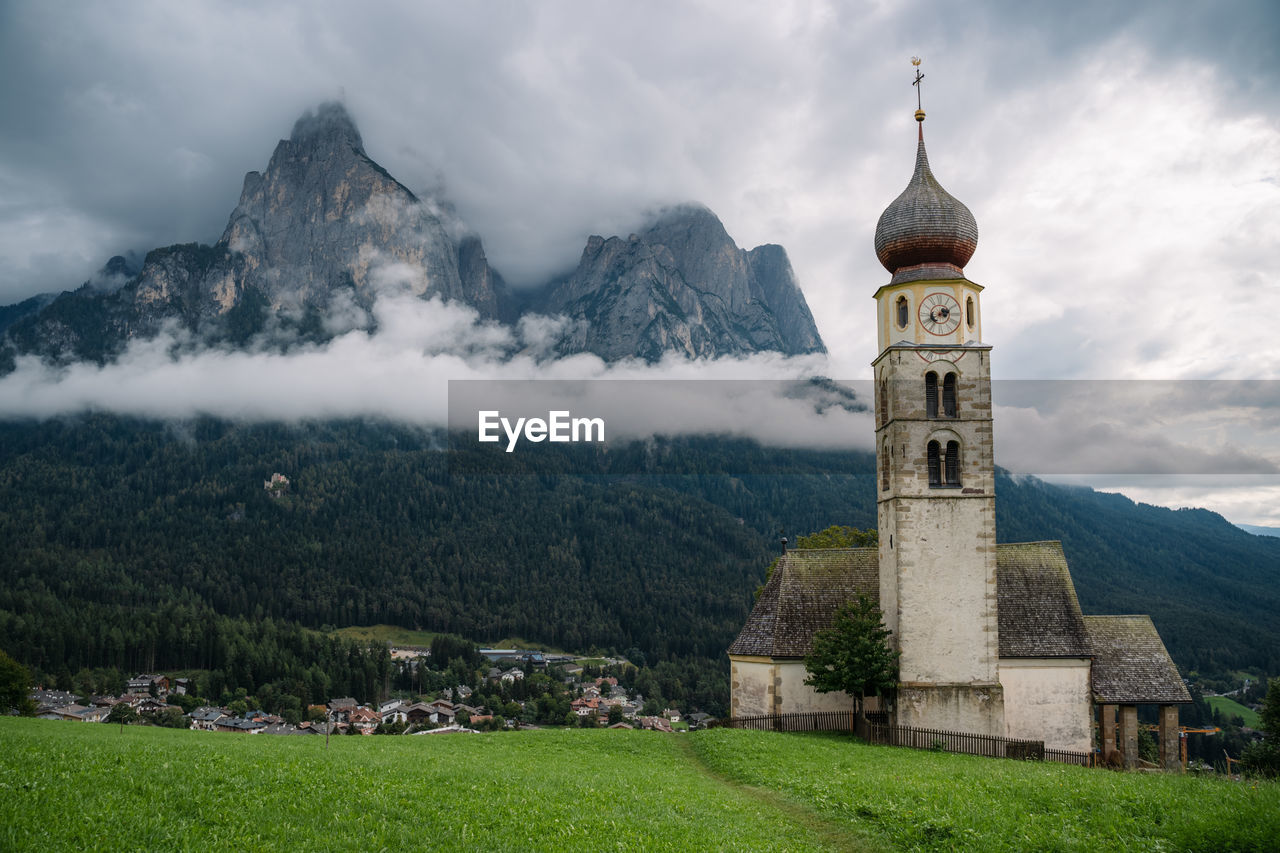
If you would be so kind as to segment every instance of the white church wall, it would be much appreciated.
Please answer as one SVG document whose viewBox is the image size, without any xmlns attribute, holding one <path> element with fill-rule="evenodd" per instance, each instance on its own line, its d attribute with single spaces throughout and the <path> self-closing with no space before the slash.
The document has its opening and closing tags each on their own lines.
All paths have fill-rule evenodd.
<svg viewBox="0 0 1280 853">
<path fill-rule="evenodd" d="M 776 660 L 764 657 L 731 656 L 731 717 L 745 717 L 826 711 L 853 711 L 854 700 L 843 692 L 823 694 L 804 684 L 807 674 L 803 661 L 794 660 Z M 875 701 L 869 701 L 869 710 L 874 710 Z"/>
<path fill-rule="evenodd" d="M 1090 689 L 1090 662 L 1086 659 L 1028 658 L 1024 659 L 1001 658 L 999 671 L 1000 681 L 1004 688 L 1005 720 L 1008 738 L 1043 740 L 1048 748 L 1086 752 L 1092 749 L 1092 709 Z"/>
<path fill-rule="evenodd" d="M 770 658 L 759 657 L 731 656 L 731 696 L 730 717 L 745 717 L 764 716 L 773 714 L 775 691 L 773 665 Z"/>
<path fill-rule="evenodd" d="M 855 707 L 854 699 L 844 692 L 818 693 L 813 687 L 803 684 L 808 675 L 803 661 L 786 661 L 777 663 L 778 681 L 782 698 L 778 713 L 802 713 L 826 711 L 853 711 Z"/>
</svg>

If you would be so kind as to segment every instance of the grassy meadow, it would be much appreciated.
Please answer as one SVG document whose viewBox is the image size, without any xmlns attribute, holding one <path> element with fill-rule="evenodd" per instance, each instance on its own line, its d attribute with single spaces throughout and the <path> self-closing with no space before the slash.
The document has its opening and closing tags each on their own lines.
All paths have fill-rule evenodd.
<svg viewBox="0 0 1280 853">
<path fill-rule="evenodd" d="M 1273 851 L 1280 848 L 1280 783 L 1235 783 L 1218 778 L 1156 773 L 1122 773 L 1057 764 L 1008 761 L 886 747 L 869 747 L 839 735 L 794 735 L 713 730 L 689 739 L 700 762 L 724 779 L 777 793 L 838 825 L 865 831 L 896 849 Z"/>
<path fill-rule="evenodd" d="M 367 644 L 419 647 L 430 647 L 433 639 L 438 636 L 437 632 L 417 630 L 383 624 L 364 626 L 351 626 L 335 629 L 332 634 L 339 637 Z M 563 654 L 562 649 L 544 644 L 536 644 L 515 636 L 484 644 L 488 647 L 500 649 L 535 649 L 554 654 Z"/>
<path fill-rule="evenodd" d="M 1230 697 L 1222 696 L 1209 696 L 1204 699 L 1213 708 L 1219 711 L 1226 717 L 1239 716 L 1243 719 L 1246 726 L 1257 728 L 1259 724 L 1259 713 L 1241 704 Z"/>
<path fill-rule="evenodd" d="M 395 646 L 406 646 L 429 647 L 436 634 L 435 632 L 413 630 L 391 625 L 380 624 L 367 626 L 351 626 L 337 629 L 332 632 L 335 636 L 367 644 L 387 644 Z"/>
<path fill-rule="evenodd" d="M 404 737 L 334 737 L 327 752 L 322 737 L 251 736 L 4 718 L 0 720 L 0 846 L 1 850 L 214 849 L 636 850 L 1087 849 L 1267 850 L 1280 838 L 1280 786 L 1020 763 L 861 745 L 847 737 L 718 730 L 687 735 L 594 730 Z"/>
</svg>

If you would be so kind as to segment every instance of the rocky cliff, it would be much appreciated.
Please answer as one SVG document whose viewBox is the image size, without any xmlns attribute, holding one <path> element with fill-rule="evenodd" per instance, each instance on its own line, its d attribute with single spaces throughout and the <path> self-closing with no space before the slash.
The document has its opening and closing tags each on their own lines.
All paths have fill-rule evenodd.
<svg viewBox="0 0 1280 853">
<path fill-rule="evenodd" d="M 152 250 L 137 271 L 115 258 L 87 285 L 53 299 L 0 309 L 9 328 L 0 355 L 0 371 L 12 366 L 14 354 L 32 352 L 60 361 L 82 358 L 107 360 L 132 338 L 154 336 L 164 325 L 177 323 L 201 340 L 241 345 L 268 332 L 274 341 L 321 340 L 341 330 L 327 320 L 336 305 L 367 307 L 386 289 L 466 303 L 487 320 L 513 322 L 521 310 L 564 315 L 574 321 L 559 353 L 593 352 L 609 360 L 632 357 L 654 360 L 669 352 L 700 358 L 769 350 L 791 354 L 820 351 L 824 348 L 783 248 L 771 245 L 741 251 L 712 212 L 695 204 L 669 209 L 640 234 L 624 239 L 591 237 L 574 272 L 517 300 L 488 261 L 480 237 L 467 230 L 444 199 L 418 197 L 367 156 L 357 127 L 341 104 L 328 103 L 300 117 L 287 140 L 280 140 L 264 171 L 247 173 L 239 200 L 220 239 L 211 246 L 193 243 Z"/>
<path fill-rule="evenodd" d="M 358 305 L 370 305 L 381 287 L 395 285 L 420 296 L 435 295 L 472 304 L 484 317 L 498 317 L 506 291 L 500 277 L 490 270 L 477 238 L 454 239 L 464 229 L 433 200 L 421 200 L 366 155 L 360 133 L 341 104 L 328 103 L 298 119 L 288 140 L 280 140 L 265 171 L 247 173 L 240 198 L 219 241 L 211 249 L 182 247 L 150 253 L 133 294 L 139 317 L 149 319 L 175 313 L 198 322 L 225 316 L 248 298 L 260 298 L 272 312 L 290 315 L 312 309 L 325 310 L 339 292 L 346 291 Z M 378 277 L 378 270 L 403 263 L 414 274 Z"/>
<path fill-rule="evenodd" d="M 699 205 L 682 205 L 666 210 L 645 231 L 627 238 L 591 236 L 574 273 L 551 288 L 539 310 L 577 320 L 561 348 L 567 352 L 593 352 L 608 360 L 632 356 L 653 360 L 671 351 L 691 357 L 712 357 L 770 350 L 793 354 L 826 351 L 782 247 L 762 246 L 749 252 L 739 249 L 713 212 Z"/>
</svg>

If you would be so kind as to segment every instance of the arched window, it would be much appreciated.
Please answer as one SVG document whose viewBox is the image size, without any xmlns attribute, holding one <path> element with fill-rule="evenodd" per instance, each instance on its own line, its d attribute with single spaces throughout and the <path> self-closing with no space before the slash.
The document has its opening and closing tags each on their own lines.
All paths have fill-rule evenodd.
<svg viewBox="0 0 1280 853">
<path fill-rule="evenodd" d="M 974 306 L 973 298 L 971 296 L 966 299 L 966 321 L 968 329 L 973 330 L 975 325 Z"/>
<path fill-rule="evenodd" d="M 960 477 L 960 446 L 958 441 L 948 441 L 945 453 L 945 483 L 949 486 L 958 486 L 961 484 Z"/>
<path fill-rule="evenodd" d="M 897 318 L 897 324 L 899 329 L 905 329 L 908 323 L 909 316 L 908 311 L 908 299 L 904 296 L 900 296 L 896 302 Z"/>
<path fill-rule="evenodd" d="M 938 418 L 938 392 L 937 373 L 930 371 L 925 375 L 926 417 L 931 418 Z"/>
<path fill-rule="evenodd" d="M 957 417 L 957 378 L 955 373 L 947 373 L 944 378 L 943 389 L 943 413 L 945 417 L 952 418 Z"/>
<path fill-rule="evenodd" d="M 938 441 L 934 440 L 928 443 L 927 448 L 928 454 L 928 473 L 929 485 L 933 487 L 942 485 L 941 454 L 941 449 Z"/>
<path fill-rule="evenodd" d="M 886 440 L 882 445 L 880 457 L 881 469 L 881 489 L 886 492 L 889 488 L 889 446 Z"/>
<path fill-rule="evenodd" d="M 887 424 L 888 418 L 887 381 L 882 379 L 880 383 L 879 405 L 880 421 L 881 425 Z"/>
</svg>

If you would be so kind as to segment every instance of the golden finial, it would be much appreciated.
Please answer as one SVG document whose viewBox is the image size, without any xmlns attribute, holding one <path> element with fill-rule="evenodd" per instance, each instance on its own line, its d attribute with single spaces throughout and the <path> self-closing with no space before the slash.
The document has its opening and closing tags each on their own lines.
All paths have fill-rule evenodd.
<svg viewBox="0 0 1280 853">
<path fill-rule="evenodd" d="M 918 69 L 922 62 L 922 58 L 917 56 L 912 56 L 911 62 L 916 71 L 916 75 L 912 83 L 917 89 L 918 108 L 914 116 L 918 122 L 923 122 L 925 117 L 921 101 L 921 82 L 924 77 L 923 73 Z"/>
</svg>

